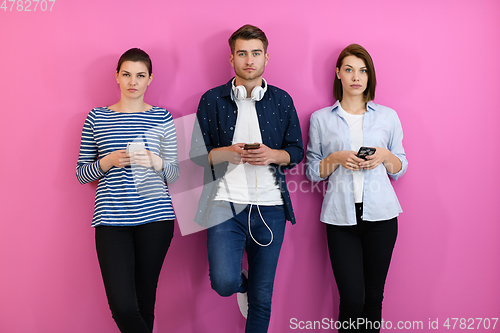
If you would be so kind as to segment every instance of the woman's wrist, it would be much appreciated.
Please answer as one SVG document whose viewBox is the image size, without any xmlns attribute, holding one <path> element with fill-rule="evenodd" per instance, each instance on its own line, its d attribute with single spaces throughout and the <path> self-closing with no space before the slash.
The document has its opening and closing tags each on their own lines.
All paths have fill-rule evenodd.
<svg viewBox="0 0 500 333">
<path fill-rule="evenodd" d="M 338 152 L 333 152 L 328 156 L 320 162 L 319 168 L 320 176 L 321 178 L 325 178 L 329 176 L 335 170 L 338 165 L 339 164 L 337 160 Z"/>
<path fill-rule="evenodd" d="M 152 165 L 155 171 L 160 172 L 163 170 L 163 160 L 158 156 L 154 154 L 151 154 L 152 161 Z"/>
<path fill-rule="evenodd" d="M 110 155 L 107 155 L 102 158 L 98 160 L 99 167 L 101 171 L 101 172 L 106 173 L 112 166 L 109 161 L 110 157 Z"/>
<path fill-rule="evenodd" d="M 383 164 L 386 169 L 390 174 L 394 174 L 398 173 L 401 169 L 402 168 L 402 164 L 399 158 L 393 154 L 390 150 L 386 149 L 386 156 L 383 162 Z"/>
</svg>

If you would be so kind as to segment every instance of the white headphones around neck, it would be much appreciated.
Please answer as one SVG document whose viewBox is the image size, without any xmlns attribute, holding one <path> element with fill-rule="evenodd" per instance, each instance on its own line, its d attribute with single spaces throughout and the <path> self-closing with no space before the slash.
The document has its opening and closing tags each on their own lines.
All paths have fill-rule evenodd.
<svg viewBox="0 0 500 333">
<path fill-rule="evenodd" d="M 263 79 L 262 78 L 264 87 L 261 86 L 257 86 L 252 89 L 251 95 L 251 99 L 255 101 L 259 101 L 263 98 L 265 93 L 267 90 L 267 82 Z M 235 99 L 239 100 L 243 100 L 247 98 L 247 92 L 245 86 L 241 85 L 237 86 L 234 85 L 235 79 L 233 79 L 232 84 L 233 95 Z"/>
</svg>

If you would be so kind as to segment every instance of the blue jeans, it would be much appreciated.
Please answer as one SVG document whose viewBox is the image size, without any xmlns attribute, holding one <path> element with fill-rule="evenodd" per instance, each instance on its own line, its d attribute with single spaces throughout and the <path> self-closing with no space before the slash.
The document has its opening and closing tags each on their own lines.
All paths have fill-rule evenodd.
<svg viewBox="0 0 500 333">
<path fill-rule="evenodd" d="M 210 278 L 212 287 L 219 295 L 227 297 L 237 292 L 247 292 L 249 305 L 245 333 L 260 333 L 267 332 L 271 313 L 271 303 L 275 274 L 281 247 L 283 240 L 286 221 L 283 206 L 259 206 L 263 217 L 265 221 L 273 233 L 273 242 L 268 246 L 264 247 L 256 244 L 249 234 L 248 225 L 248 217 L 250 205 L 229 204 L 228 202 L 215 201 L 210 213 L 210 219 L 215 218 L 227 217 L 226 221 L 210 228 L 207 231 L 207 244 Z M 251 231 L 254 238 L 261 244 L 267 244 L 271 239 L 271 235 L 259 215 L 257 207 L 253 206 L 251 212 Z M 248 280 L 242 273 L 242 265 L 243 253 L 247 250 L 248 264 Z"/>
</svg>

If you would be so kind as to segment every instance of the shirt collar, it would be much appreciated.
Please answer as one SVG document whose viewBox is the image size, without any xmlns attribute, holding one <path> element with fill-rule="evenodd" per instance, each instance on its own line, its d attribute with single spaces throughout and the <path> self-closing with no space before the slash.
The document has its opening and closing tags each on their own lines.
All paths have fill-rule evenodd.
<svg viewBox="0 0 500 333">
<path fill-rule="evenodd" d="M 377 111 L 378 107 L 376 106 L 379 106 L 372 101 L 369 101 L 367 104 L 367 110 L 368 112 L 371 108 L 372 111 Z"/>
<path fill-rule="evenodd" d="M 370 111 L 377 111 L 377 106 L 379 106 L 372 101 L 369 101 L 367 104 L 367 112 Z M 331 112 L 338 112 L 339 107 L 340 103 L 339 101 L 336 101 L 332 108 Z"/>
<path fill-rule="evenodd" d="M 225 84 L 222 90 L 221 97 L 224 97 L 231 96 L 232 88 L 232 80 L 235 78 L 233 77 Z"/>
<path fill-rule="evenodd" d="M 340 104 L 341 103 L 337 100 L 333 106 L 332 105 L 332 109 L 331 112 L 335 112 L 333 111 L 337 112 L 339 111 L 338 108 Z"/>
</svg>

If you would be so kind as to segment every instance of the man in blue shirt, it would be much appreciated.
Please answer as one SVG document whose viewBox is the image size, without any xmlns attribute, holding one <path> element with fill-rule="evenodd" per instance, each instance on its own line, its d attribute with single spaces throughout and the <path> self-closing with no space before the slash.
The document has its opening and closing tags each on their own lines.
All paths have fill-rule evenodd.
<svg viewBox="0 0 500 333">
<path fill-rule="evenodd" d="M 269 59 L 267 51 L 268 42 L 264 32 L 255 26 L 245 25 L 232 34 L 229 40 L 231 51 L 229 59 L 236 75 L 226 84 L 207 91 L 200 100 L 191 146 L 190 157 L 197 164 L 204 167 L 204 186 L 195 220 L 200 224 L 207 227 L 207 245 L 210 276 L 212 288 L 222 296 L 229 296 L 237 292 L 240 309 L 247 319 L 245 332 L 267 332 L 269 325 L 274 278 L 287 220 L 294 224 L 295 219 L 285 177 L 284 170 L 295 166 L 303 159 L 304 153 L 300 125 L 292 99 L 285 91 L 267 84 L 262 76 Z M 248 256 L 248 272 L 241 267 L 245 249 Z"/>
</svg>

